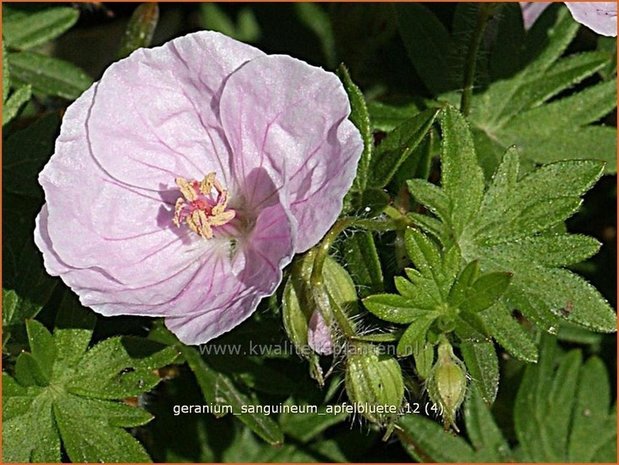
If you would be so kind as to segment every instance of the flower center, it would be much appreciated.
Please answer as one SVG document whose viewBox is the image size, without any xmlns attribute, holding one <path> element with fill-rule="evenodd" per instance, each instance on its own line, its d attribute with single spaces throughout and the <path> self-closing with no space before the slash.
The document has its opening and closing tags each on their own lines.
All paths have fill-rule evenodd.
<svg viewBox="0 0 619 465">
<path fill-rule="evenodd" d="M 228 199 L 228 192 L 216 178 L 215 172 L 211 172 L 205 176 L 202 181 L 193 180 L 189 181 L 179 176 L 175 181 L 183 195 L 176 200 L 173 222 L 178 228 L 184 222 L 194 232 L 206 239 L 211 239 L 213 235 L 213 227 L 225 225 L 235 217 L 236 213 L 233 209 L 227 209 Z"/>
</svg>

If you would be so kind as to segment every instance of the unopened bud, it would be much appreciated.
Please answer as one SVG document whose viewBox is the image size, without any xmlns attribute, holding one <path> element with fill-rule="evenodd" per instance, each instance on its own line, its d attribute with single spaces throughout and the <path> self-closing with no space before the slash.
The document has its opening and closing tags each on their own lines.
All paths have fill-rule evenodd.
<svg viewBox="0 0 619 465">
<path fill-rule="evenodd" d="M 430 397 L 434 403 L 438 404 L 442 413 L 445 427 L 452 426 L 454 430 L 458 431 L 455 421 L 456 414 L 465 397 L 467 384 L 466 371 L 463 363 L 454 355 L 452 347 L 448 342 L 445 341 L 440 343 L 438 350 L 438 359 L 430 374 L 427 386 Z"/>
<path fill-rule="evenodd" d="M 331 336 L 331 329 L 324 319 L 320 311 L 314 311 L 309 323 L 307 339 L 308 339 L 308 343 L 312 350 L 321 355 L 331 355 L 333 352 L 333 344 Z"/>
<path fill-rule="evenodd" d="M 360 414 L 370 421 L 383 426 L 393 422 L 397 417 L 404 397 L 404 386 L 401 368 L 397 360 L 393 357 L 378 353 L 378 347 L 368 343 L 358 343 L 351 346 L 348 355 L 346 366 L 345 384 L 348 397 L 355 406 Z"/>
</svg>

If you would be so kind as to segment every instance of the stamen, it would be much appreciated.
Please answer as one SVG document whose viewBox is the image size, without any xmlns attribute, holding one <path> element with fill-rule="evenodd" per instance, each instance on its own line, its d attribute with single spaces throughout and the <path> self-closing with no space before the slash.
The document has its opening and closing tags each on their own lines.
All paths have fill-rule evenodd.
<svg viewBox="0 0 619 465">
<path fill-rule="evenodd" d="M 212 172 L 205 176 L 203 180 L 199 182 L 195 180 L 189 181 L 181 177 L 175 179 L 182 195 L 176 200 L 173 222 L 177 227 L 184 223 L 192 231 L 206 239 L 211 239 L 213 235 L 213 227 L 222 226 L 231 221 L 236 215 L 235 210 L 227 209 L 228 199 L 228 192 L 216 178 L 216 174 Z"/>
</svg>

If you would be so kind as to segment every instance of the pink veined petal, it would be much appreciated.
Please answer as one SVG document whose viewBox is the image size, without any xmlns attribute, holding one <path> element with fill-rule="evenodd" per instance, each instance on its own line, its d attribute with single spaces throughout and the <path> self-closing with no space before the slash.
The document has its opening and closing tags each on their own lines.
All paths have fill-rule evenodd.
<svg viewBox="0 0 619 465">
<path fill-rule="evenodd" d="M 298 223 L 297 252 L 305 251 L 318 242 L 334 222 L 341 210 L 343 197 L 351 186 L 363 145 L 359 132 L 348 119 L 350 108 L 347 96 L 339 79 L 333 74 L 287 56 L 266 56 L 253 59 L 232 74 L 225 85 L 220 102 L 220 116 L 226 137 L 234 154 L 233 168 L 236 179 L 245 179 L 254 169 L 263 168 L 275 181 L 278 188 L 284 190 L 289 201 L 291 211 Z M 261 190 L 259 183 L 247 183 L 244 193 L 251 206 L 268 200 L 269 192 Z"/>
<path fill-rule="evenodd" d="M 617 6 L 616 2 L 565 2 L 566 5 L 573 17 L 576 21 L 586 26 L 595 32 L 602 35 L 616 37 L 617 35 Z"/>
<path fill-rule="evenodd" d="M 149 285 L 133 287 L 121 283 L 100 267 L 96 266 L 88 268 L 76 268 L 64 263 L 55 251 L 55 247 L 48 233 L 48 214 L 46 204 L 36 219 L 35 242 L 38 248 L 43 252 L 44 264 L 48 273 L 54 276 L 60 276 L 63 280 L 79 297 L 82 304 L 91 307 L 98 312 L 107 316 L 111 315 L 126 314 L 149 316 L 166 316 L 166 311 L 158 304 L 170 302 L 183 289 L 192 281 L 207 257 L 203 256 L 196 260 L 190 261 L 185 268 L 171 276 L 161 276 L 157 282 Z"/>
<path fill-rule="evenodd" d="M 174 310 L 165 321 L 166 325 L 184 344 L 200 344 L 205 343 L 232 329 L 251 315 L 262 298 L 273 293 L 282 280 L 282 268 L 289 263 L 294 253 L 295 224 L 290 215 L 282 204 L 278 202 L 263 209 L 258 216 L 253 232 L 247 239 L 237 245 L 236 257 L 225 265 L 232 266 L 232 270 L 221 270 L 213 269 L 211 277 L 203 282 L 210 282 L 210 287 L 203 297 L 194 302 L 199 290 L 189 290 L 186 302 L 173 301 Z M 186 306 L 189 301 L 192 308 Z"/>
<path fill-rule="evenodd" d="M 524 26 L 526 30 L 530 29 L 545 9 L 553 3 L 550 2 L 519 2 L 521 7 L 522 11 Z"/>
<path fill-rule="evenodd" d="M 314 311 L 309 321 L 308 334 L 308 345 L 317 353 L 323 355 L 331 355 L 333 352 L 333 343 L 331 337 L 331 332 L 322 315 L 319 311 Z"/>
<path fill-rule="evenodd" d="M 96 90 L 96 96 L 88 122 L 89 138 L 94 157 L 113 178 L 129 185 L 141 187 L 157 192 L 175 187 L 173 178 L 180 176 L 190 179 L 200 179 L 213 170 L 229 189 L 233 189 L 229 175 L 229 154 L 218 119 L 218 105 L 222 86 L 228 76 L 245 62 L 265 54 L 259 50 L 215 32 L 199 32 L 175 39 L 158 48 L 137 50 L 127 58 L 112 65 L 105 72 Z"/>
<path fill-rule="evenodd" d="M 137 188 L 129 187 L 110 178 L 92 158 L 85 129 L 86 121 L 95 93 L 94 87 L 86 92 L 67 109 L 61 129 L 61 134 L 57 140 L 54 154 L 39 176 L 39 181 L 45 192 L 47 203 L 46 233 L 53 244 L 53 251 L 67 266 L 74 268 L 87 268 L 96 267 L 104 270 L 118 281 L 135 286 L 142 286 L 176 274 L 203 253 L 203 242 L 185 230 L 178 230 L 172 223 L 173 199 L 179 192 L 166 192 L 156 193 Z"/>
</svg>

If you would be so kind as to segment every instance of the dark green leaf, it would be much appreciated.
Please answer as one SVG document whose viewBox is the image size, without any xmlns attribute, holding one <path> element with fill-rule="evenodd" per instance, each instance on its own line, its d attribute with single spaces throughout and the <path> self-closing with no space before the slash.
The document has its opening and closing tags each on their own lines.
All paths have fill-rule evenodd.
<svg viewBox="0 0 619 465">
<path fill-rule="evenodd" d="M 414 353 L 414 349 L 419 346 L 424 347 L 426 340 L 426 334 L 434 319 L 433 317 L 426 318 L 422 317 L 412 322 L 404 332 L 399 341 L 397 347 L 397 355 L 400 357 L 405 357 Z"/>
<path fill-rule="evenodd" d="M 54 417 L 63 441 L 63 446 L 72 462 L 122 462 L 129 461 L 137 463 L 151 462 L 150 458 L 140 443 L 132 436 L 122 429 L 110 426 L 106 416 L 97 417 L 97 412 L 92 412 L 92 418 L 88 410 L 84 410 L 87 406 L 92 408 L 92 403 L 82 403 L 77 397 L 67 396 L 62 398 L 54 404 Z"/>
<path fill-rule="evenodd" d="M 347 68 L 343 64 L 338 67 L 338 75 L 342 81 L 349 98 L 351 106 L 351 110 L 350 119 L 359 130 L 364 144 L 364 148 L 359 161 L 356 178 L 354 180 L 352 189 L 362 191 L 367 188 L 369 176 L 371 175 L 370 166 L 373 156 L 374 141 L 367 108 L 364 96 L 352 80 Z"/>
<path fill-rule="evenodd" d="M 8 58 L 11 75 L 14 79 L 32 86 L 33 92 L 38 92 L 48 95 L 62 97 L 70 100 L 75 99 L 91 85 L 93 81 L 83 70 L 68 62 L 55 58 L 30 52 L 11 53 Z"/>
<path fill-rule="evenodd" d="M 53 368 L 56 358 L 57 352 L 54 340 L 50 332 L 39 322 L 35 320 L 26 320 L 26 327 L 29 345 L 32 356 L 39 368 L 40 373 L 44 375 L 47 385 L 51 377 Z"/>
<path fill-rule="evenodd" d="M 30 100 L 32 90 L 30 85 L 23 85 L 14 91 L 3 106 L 2 117 L 2 124 L 3 126 L 16 117 L 22 106 Z"/>
<path fill-rule="evenodd" d="M 498 359 L 493 342 L 464 342 L 459 346 L 470 377 L 480 394 L 486 404 L 491 405 L 494 401 L 498 392 L 499 382 L 499 370 Z"/>
<path fill-rule="evenodd" d="M 465 440 L 444 430 L 439 424 L 420 414 L 408 414 L 400 419 L 398 423 L 404 431 L 398 435 L 406 451 L 415 459 L 421 462 L 476 462 L 475 452 Z"/>
<path fill-rule="evenodd" d="M 542 356 L 538 365 L 528 365 L 519 390 L 514 408 L 516 433 L 526 461 L 565 461 L 571 412 L 574 404 L 581 357 L 579 351 L 573 351 L 562 358 L 555 372 L 555 342 L 547 337 L 541 350 Z"/>
<path fill-rule="evenodd" d="M 105 340 L 96 345 L 84 355 L 77 366 L 76 375 L 70 382 L 68 386 L 69 392 L 84 396 L 105 399 L 114 399 L 138 395 L 149 390 L 160 382 L 160 377 L 153 371 L 166 365 L 173 363 L 178 355 L 178 351 L 175 347 L 165 346 L 150 340 L 134 337 L 114 337 Z"/>
<path fill-rule="evenodd" d="M 367 107 L 372 127 L 376 130 L 387 132 L 394 130 L 394 129 L 421 112 L 419 107 L 415 102 L 398 105 L 391 105 L 376 101 L 368 101 Z"/>
<path fill-rule="evenodd" d="M 362 301 L 368 310 L 378 317 L 386 321 L 403 324 L 409 323 L 419 318 L 428 317 L 432 316 L 432 312 L 427 309 L 423 309 L 412 307 L 413 303 L 409 300 L 397 294 L 378 294 L 367 297 Z"/>
<path fill-rule="evenodd" d="M 246 413 L 242 411 L 243 406 L 251 405 L 252 401 L 236 387 L 228 377 L 215 371 L 205 363 L 197 350 L 187 347 L 182 347 L 181 350 L 190 367 L 195 375 L 206 401 L 212 403 L 216 403 L 229 405 L 233 411 L 239 415 L 239 419 L 257 434 L 270 444 L 277 445 L 283 443 L 283 434 L 278 424 L 268 416 L 262 413 Z"/>
<path fill-rule="evenodd" d="M 488 462 L 507 462 L 514 461 L 509 445 L 493 418 L 489 407 L 480 393 L 478 388 L 475 384 L 470 387 L 466 401 L 464 405 L 464 417 L 467 433 L 480 458 Z"/>
<path fill-rule="evenodd" d="M 52 40 L 59 36 L 72 27 L 77 21 L 79 17 L 78 9 L 66 7 L 54 7 L 30 13 L 11 19 L 10 18 L 3 21 L 3 37 L 8 47 L 19 49 L 28 49 Z"/>
<path fill-rule="evenodd" d="M 495 304 L 500 297 L 504 294 L 508 287 L 511 280 L 511 273 L 506 273 L 495 272 L 483 274 L 475 281 L 469 289 L 464 300 L 458 303 L 462 310 L 474 313 L 479 312 L 488 308 Z"/>
<path fill-rule="evenodd" d="M 80 304 L 76 296 L 72 293 L 66 292 L 60 306 L 56 319 L 54 333 L 54 340 L 57 348 L 59 361 L 66 366 L 73 366 L 78 362 L 86 351 L 90 342 L 92 336 L 92 332 L 96 323 L 96 318 L 92 311 L 88 310 Z"/>
<path fill-rule="evenodd" d="M 451 39 L 448 32 L 440 21 L 431 11 L 421 4 L 409 3 L 399 3 L 394 5 L 397 18 L 399 31 L 409 56 L 417 72 L 427 87 L 431 90 L 434 95 L 438 95 L 454 87 L 454 83 L 451 77 L 452 68 L 448 58 L 452 47 Z"/>
<path fill-rule="evenodd" d="M 399 168 L 413 153 L 415 149 L 427 134 L 435 119 L 439 111 L 438 109 L 429 109 L 417 115 L 401 124 L 388 134 L 386 138 L 378 145 L 375 156 L 372 159 L 369 168 L 370 177 L 369 184 L 375 187 L 384 187 L 389 183 Z"/>
<path fill-rule="evenodd" d="M 342 248 L 344 259 L 353 279 L 360 287 L 360 296 L 364 297 L 374 292 L 378 292 L 383 289 L 383 275 L 374 239 L 371 233 L 367 231 L 358 231 L 342 242 Z"/>
<path fill-rule="evenodd" d="M 38 397 L 32 401 L 27 411 L 20 415 L 4 421 L 2 431 L 3 439 L 2 450 L 4 462 L 61 462 L 60 440 L 57 429 L 52 416 L 52 399 L 50 395 Z"/>
<path fill-rule="evenodd" d="M 421 204 L 443 221 L 448 221 L 450 213 L 450 203 L 449 198 L 445 195 L 444 191 L 433 184 L 427 181 L 420 179 L 412 179 L 407 182 L 408 189 L 415 199 L 415 200 Z"/>
<path fill-rule="evenodd" d="M 451 221 L 456 235 L 460 235 L 465 226 L 477 213 L 480 207 L 484 188 L 483 172 L 478 165 L 470 131 L 464 118 L 454 107 L 446 107 L 441 114 L 441 126 L 443 133 L 443 139 L 441 156 L 442 172 L 442 187 L 451 201 L 452 216 Z"/>
<path fill-rule="evenodd" d="M 577 462 L 605 461 L 612 462 L 616 459 L 616 415 L 609 413 L 611 400 L 610 385 L 607 371 L 602 361 L 596 357 L 592 357 L 581 368 L 573 415 L 573 419 L 568 446 L 568 456 L 570 461 Z M 608 454 L 604 455 L 606 451 L 605 446 L 609 442 L 614 445 L 614 454 L 611 446 Z"/>
<path fill-rule="evenodd" d="M 480 315 L 492 337 L 513 356 L 518 359 L 528 362 L 537 362 L 538 354 L 537 348 L 535 343 L 525 329 L 511 316 L 511 312 L 504 304 L 500 303 L 489 309 L 480 313 Z"/>
<path fill-rule="evenodd" d="M 567 8 L 562 5 L 556 4 L 546 9 L 537 20 L 532 27 L 527 33 L 525 41 L 525 53 L 526 73 L 530 75 L 548 69 L 563 53 L 578 31 L 579 25 L 571 16 Z"/>
<path fill-rule="evenodd" d="M 522 51 L 525 35 L 521 5 L 514 3 L 502 3 L 496 19 L 497 23 L 497 35 L 491 50 L 489 60 L 489 68 L 493 81 L 508 78 L 514 75 L 521 67 L 521 59 Z"/>
<path fill-rule="evenodd" d="M 124 34 L 117 56 L 119 59 L 127 56 L 133 51 L 143 47 L 148 47 L 151 43 L 153 35 L 159 19 L 159 8 L 157 3 L 142 3 L 134 11 L 130 19 Z"/>
</svg>

